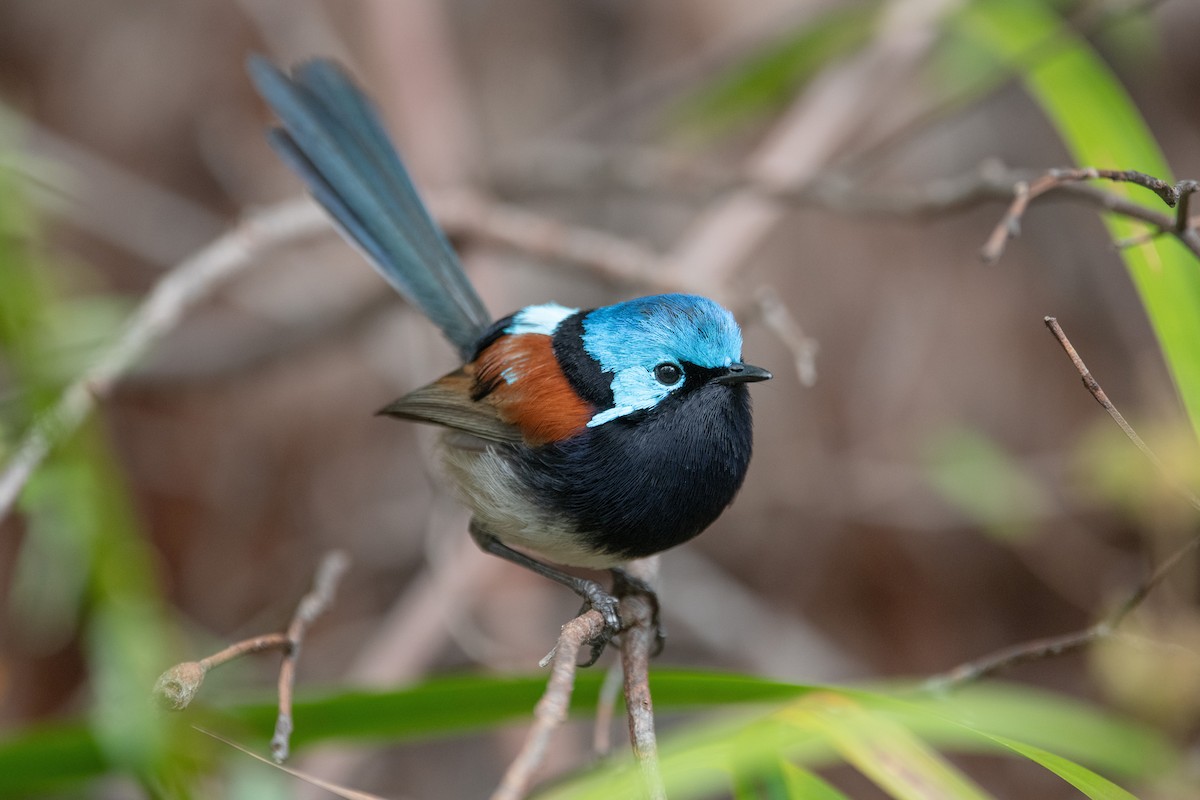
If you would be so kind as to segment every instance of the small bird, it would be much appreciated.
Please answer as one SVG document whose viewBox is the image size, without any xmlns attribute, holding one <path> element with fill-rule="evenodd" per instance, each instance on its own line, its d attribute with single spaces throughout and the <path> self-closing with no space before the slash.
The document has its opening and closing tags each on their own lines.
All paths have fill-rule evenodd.
<svg viewBox="0 0 1200 800">
<path fill-rule="evenodd" d="M 469 530 L 480 548 L 570 587 L 604 617 L 605 635 L 593 645 L 593 661 L 621 626 L 615 596 L 594 581 L 572 575 L 551 564 L 613 570 L 614 584 L 648 591 L 620 570 L 620 565 L 688 541 L 709 526 L 733 500 L 745 477 L 752 450 L 751 408 L 746 384 L 771 378 L 770 372 L 742 361 L 742 335 L 732 313 L 707 297 L 665 293 L 592 309 L 578 309 L 552 303 L 532 305 L 493 322 L 445 238 L 420 199 L 371 102 L 339 66 L 324 58 L 305 62 L 288 75 L 260 56 L 247 65 L 257 89 L 282 122 L 268 132 L 268 141 L 353 244 L 400 294 L 436 324 L 462 357 L 463 366 L 385 406 L 380 414 L 443 426 L 440 451 L 444 469 L 473 515 Z"/>
</svg>

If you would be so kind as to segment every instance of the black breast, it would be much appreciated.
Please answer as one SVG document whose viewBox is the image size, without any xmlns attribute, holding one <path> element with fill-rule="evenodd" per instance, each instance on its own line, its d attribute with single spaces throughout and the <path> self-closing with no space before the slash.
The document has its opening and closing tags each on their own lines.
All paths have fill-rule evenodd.
<svg viewBox="0 0 1200 800">
<path fill-rule="evenodd" d="M 525 452 L 521 457 L 523 469 L 537 502 L 573 520 L 579 530 L 598 550 L 625 558 L 639 558 L 659 552 L 691 539 L 712 523 L 733 499 L 742 484 L 751 455 L 752 435 L 750 400 L 744 385 L 728 386 L 708 383 L 665 399 L 654 409 L 609 421 L 568 440 Z"/>
</svg>

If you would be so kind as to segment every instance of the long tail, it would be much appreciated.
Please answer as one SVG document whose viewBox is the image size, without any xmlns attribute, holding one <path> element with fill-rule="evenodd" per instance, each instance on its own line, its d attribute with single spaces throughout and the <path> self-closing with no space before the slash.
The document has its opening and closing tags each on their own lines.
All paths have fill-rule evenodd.
<svg viewBox="0 0 1200 800">
<path fill-rule="evenodd" d="M 458 259 L 420 199 L 373 106 L 348 75 L 330 60 L 315 60 L 300 64 L 290 77 L 261 56 L 251 57 L 247 69 L 260 94 L 281 119 L 282 126 L 269 131 L 268 140 L 280 156 L 305 182 L 312 195 L 331 215 L 345 236 L 363 251 L 382 276 L 411 303 L 420 308 L 467 359 L 478 337 L 492 322 L 489 314 L 464 273 Z"/>
</svg>

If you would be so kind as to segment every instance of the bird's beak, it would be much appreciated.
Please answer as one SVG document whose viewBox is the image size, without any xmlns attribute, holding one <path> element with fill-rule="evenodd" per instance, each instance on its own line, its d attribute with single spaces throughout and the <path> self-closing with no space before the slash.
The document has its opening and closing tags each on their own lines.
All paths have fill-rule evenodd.
<svg viewBox="0 0 1200 800">
<path fill-rule="evenodd" d="M 753 365 L 736 362 L 726 367 L 724 372 L 713 378 L 714 382 L 725 385 L 733 385 L 745 383 L 763 381 L 772 378 L 772 374 L 767 370 Z"/>
</svg>

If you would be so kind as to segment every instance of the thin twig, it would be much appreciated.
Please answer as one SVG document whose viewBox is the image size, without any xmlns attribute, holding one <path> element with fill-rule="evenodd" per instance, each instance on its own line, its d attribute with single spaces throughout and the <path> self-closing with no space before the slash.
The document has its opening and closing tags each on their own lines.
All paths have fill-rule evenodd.
<svg viewBox="0 0 1200 800">
<path fill-rule="evenodd" d="M 816 356 L 819 350 L 818 342 L 805 334 L 795 317 L 774 288 L 764 285 L 754 292 L 754 299 L 763 323 L 792 354 L 800 383 L 806 387 L 813 387 L 817 381 Z"/>
<path fill-rule="evenodd" d="M 1139 606 L 1182 560 L 1200 548 L 1200 536 L 1192 538 L 1155 567 L 1122 602 L 1103 618 L 1083 630 L 1006 647 L 982 658 L 967 662 L 927 681 L 925 688 L 936 691 L 952 689 L 1014 666 L 1075 651 L 1098 640 L 1113 635 L 1127 616 Z M 1109 414 L 1125 434 L 1154 466 L 1167 484 L 1196 510 L 1200 511 L 1200 498 L 1173 478 L 1157 456 L 1145 443 L 1111 401 L 1085 364 L 1054 317 L 1048 316 L 1043 320 L 1077 370 L 1085 387 Z"/>
<path fill-rule="evenodd" d="M 541 764 L 551 735 L 566 719 L 574 686 L 579 651 L 585 643 L 595 639 L 605 631 L 603 617 L 598 611 L 589 610 L 563 626 L 552 660 L 551 674 L 545 691 L 535 708 L 533 723 L 520 752 L 509 766 L 492 796 L 492 800 L 519 800 L 527 795 L 535 773 Z"/>
<path fill-rule="evenodd" d="M 275 730 L 270 746 L 273 757 L 278 764 L 284 762 L 289 754 L 290 736 L 294 728 L 292 711 L 296 665 L 304 638 L 308 628 L 315 619 L 327 609 L 332 602 L 336 587 L 349 565 L 348 555 L 341 551 L 333 551 L 326 556 L 318 568 L 312 589 L 300 602 L 286 633 L 287 643 L 278 679 L 278 704 L 279 708 Z"/>
<path fill-rule="evenodd" d="M 285 242 L 292 242 L 330 229 L 326 217 L 310 200 L 290 200 L 257 213 L 183 262 L 162 278 L 134 313 L 113 345 L 65 390 L 58 402 L 33 424 L 0 475 L 0 520 L 7 516 L 25 484 L 55 444 L 75 432 L 99 402 L 111 392 L 118 379 L 149 351 L 150 347 L 176 326 L 186 311 L 219 284 L 260 259 L 263 254 Z"/>
<path fill-rule="evenodd" d="M 1200 512 L 1200 497 L 1176 480 L 1157 456 L 1136 432 L 1108 397 L 1098 382 L 1092 375 L 1080 356 L 1063 331 L 1056 318 L 1047 315 L 1044 322 L 1072 362 L 1079 374 L 1084 385 L 1101 406 L 1105 409 L 1125 434 L 1153 465 L 1167 484 L 1196 510 Z"/>
<path fill-rule="evenodd" d="M 209 670 L 246 655 L 272 649 L 282 649 L 284 654 L 278 682 L 279 712 L 271 748 L 273 758 L 280 763 L 288 757 L 290 735 L 293 729 L 292 708 L 296 661 L 309 625 L 332 604 L 336 588 L 348 565 L 348 558 L 343 551 L 330 551 L 322 560 L 317 569 L 312 588 L 300 601 L 286 632 L 261 635 L 238 642 L 198 661 L 181 663 L 165 671 L 156 682 L 153 693 L 165 706 L 173 710 L 185 709 L 194 698 Z"/>
<path fill-rule="evenodd" d="M 629 626 L 622 634 L 621 647 L 622 666 L 624 673 L 624 689 L 631 744 L 642 774 L 647 796 L 652 800 L 665 800 L 666 796 L 658 758 L 653 707 L 649 684 L 649 661 L 656 644 L 657 630 L 654 601 L 643 594 L 632 593 L 622 597 L 620 604 L 621 619 Z"/>
<path fill-rule="evenodd" d="M 1031 202 L 1049 192 L 1078 182 L 1101 179 L 1140 186 L 1153 192 L 1169 207 L 1175 207 L 1198 188 L 1195 181 L 1183 181 L 1173 185 L 1161 179 L 1140 172 L 1089 168 L 1053 169 L 1030 182 L 1020 181 L 1014 185 L 1012 202 L 981 250 L 981 257 L 988 265 L 997 262 L 1002 255 L 1008 241 L 1019 234 L 1021 221 Z M 1199 255 L 1194 231 L 1188 235 L 1190 229 L 1184 209 L 1182 218 L 1156 214 L 1149 218 L 1131 210 L 1139 204 L 1118 202 L 1119 195 L 1102 193 L 1104 205 L 1110 210 L 1147 221 L 1163 232 L 1172 233 Z M 1095 194 L 1085 195 L 1096 199 Z"/>
<path fill-rule="evenodd" d="M 1178 204 L 1176 208 L 1176 217 L 1175 232 L 1182 232 L 1190 227 L 1190 196 L 1200 190 L 1200 181 L 1192 180 L 1186 180 L 1178 183 L 1175 187 L 1178 198 Z"/>
<path fill-rule="evenodd" d="M 254 759 L 284 772 L 298 779 L 321 789 L 345 800 L 386 800 L 377 795 L 352 789 L 318 777 L 312 774 L 291 768 L 268 760 L 239 744 L 214 732 L 198 726 L 192 726 L 195 730 L 227 745 Z"/>
</svg>

